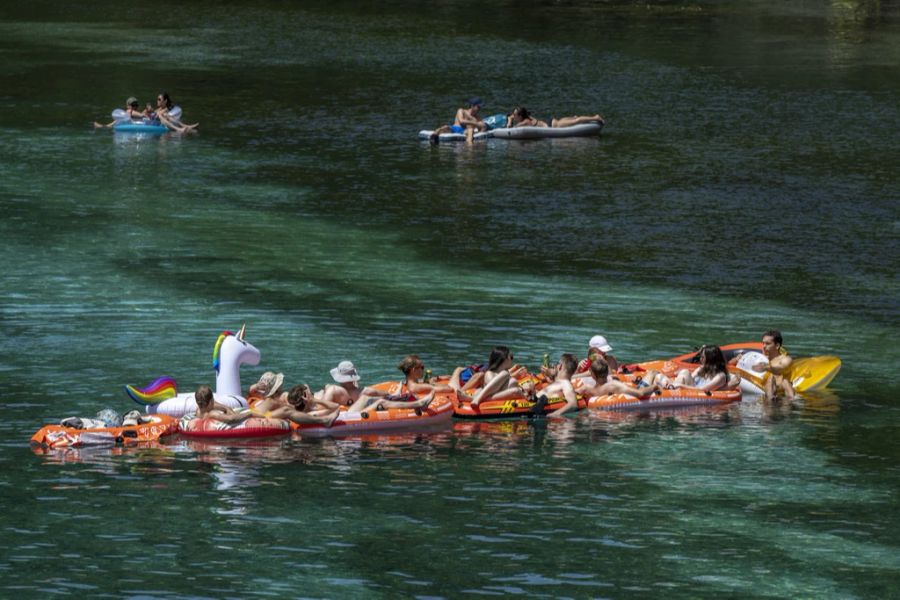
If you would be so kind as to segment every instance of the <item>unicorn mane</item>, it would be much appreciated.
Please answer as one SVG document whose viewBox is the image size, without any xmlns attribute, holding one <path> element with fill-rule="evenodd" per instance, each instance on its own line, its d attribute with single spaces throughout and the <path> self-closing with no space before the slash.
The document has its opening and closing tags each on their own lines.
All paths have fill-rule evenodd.
<svg viewBox="0 0 900 600">
<path fill-rule="evenodd" d="M 217 374 L 218 374 L 220 366 L 220 353 L 221 347 L 225 339 L 229 336 L 235 335 L 229 331 L 223 331 L 219 336 L 215 344 L 213 352 L 213 367 Z"/>
</svg>

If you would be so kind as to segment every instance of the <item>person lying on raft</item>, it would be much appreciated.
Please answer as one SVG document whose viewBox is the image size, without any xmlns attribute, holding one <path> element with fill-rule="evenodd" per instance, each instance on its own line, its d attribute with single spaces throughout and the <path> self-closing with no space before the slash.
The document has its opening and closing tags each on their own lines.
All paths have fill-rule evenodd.
<svg viewBox="0 0 900 600">
<path fill-rule="evenodd" d="M 322 409 L 317 407 L 317 403 L 309 387 L 304 384 L 297 384 L 287 392 L 287 398 L 285 403 L 276 398 L 270 398 L 255 406 L 252 410 L 254 414 L 268 418 L 285 419 L 292 421 L 298 424 L 321 424 L 330 427 L 340 414 L 340 407 L 336 405 L 329 409 Z"/>
<path fill-rule="evenodd" d="M 591 364 L 589 370 L 590 375 L 595 381 L 594 385 L 581 387 L 578 392 L 581 396 L 586 397 L 603 396 L 617 394 L 625 394 L 639 398 L 643 398 L 651 395 L 660 389 L 659 383 L 654 382 L 643 387 L 633 387 L 615 379 L 610 379 L 610 365 L 602 358 L 596 358 Z"/>
<path fill-rule="evenodd" d="M 732 375 L 728 372 L 724 355 L 719 347 L 714 345 L 703 345 L 699 351 L 700 366 L 692 371 L 683 368 L 676 376 L 674 381 L 662 374 L 654 371 L 648 371 L 645 381 L 651 385 L 657 384 L 666 388 L 688 387 L 708 391 L 713 391 L 736 388 L 740 383 L 740 376 Z"/>
<path fill-rule="evenodd" d="M 144 118 L 149 116 L 149 111 L 146 109 L 142 111 L 138 110 L 139 104 L 138 99 L 134 97 L 130 97 L 126 100 L 125 111 L 130 119 L 133 121 L 140 121 Z M 93 124 L 95 128 L 110 128 L 120 121 L 114 120 L 107 124 L 102 124 L 95 121 Z"/>
<path fill-rule="evenodd" d="M 443 125 L 434 130 L 429 138 L 430 144 L 438 144 L 440 134 L 445 133 L 465 133 L 467 143 L 473 143 L 474 135 L 477 131 L 486 131 L 488 128 L 484 121 L 478 118 L 478 114 L 482 105 L 482 100 L 476 96 L 468 100 L 467 107 L 462 107 L 457 110 L 454 121 L 452 125 Z"/>
<path fill-rule="evenodd" d="M 214 396 L 211 388 L 207 385 L 200 385 L 195 392 L 195 399 L 197 406 L 196 418 L 208 418 L 228 423 L 238 423 L 252 416 L 250 412 L 238 413 L 214 401 Z"/>
<path fill-rule="evenodd" d="M 513 360 L 513 355 L 507 346 L 497 346 L 491 352 L 487 367 L 479 381 L 483 382 L 483 386 L 470 401 L 473 406 L 477 406 L 483 401 L 491 399 L 497 400 L 526 397 L 530 396 L 534 389 L 532 384 L 519 385 L 517 377 L 525 372 L 524 367 L 515 367 Z M 474 377 L 457 393 L 468 399 L 467 390 L 472 389 Z"/>
<path fill-rule="evenodd" d="M 199 123 L 188 125 L 184 124 L 178 119 L 171 115 L 170 112 L 174 105 L 168 93 L 164 91 L 157 96 L 157 104 L 154 109 L 148 104 L 145 111 L 149 117 L 160 122 L 168 128 L 174 131 L 181 133 L 192 131 L 198 127 Z"/>
<path fill-rule="evenodd" d="M 571 379 L 577 366 L 577 359 L 573 354 L 563 353 L 560 358 L 555 368 L 556 375 L 553 382 L 543 389 L 537 399 L 532 411 L 538 414 L 542 413 L 545 405 L 553 398 L 563 397 L 566 401 L 566 405 L 546 416 L 551 417 L 557 417 L 578 410 L 576 394 Z"/>
<path fill-rule="evenodd" d="M 423 399 L 414 402 L 392 400 L 388 398 L 389 392 L 370 387 L 360 388 L 357 384 L 360 378 L 355 366 L 349 361 L 343 361 L 330 372 L 337 385 L 328 384 L 315 395 L 317 402 L 326 406 L 330 403 L 348 407 L 348 411 L 361 412 L 369 408 L 423 408 L 428 406 L 434 397 L 433 391 Z"/>
<path fill-rule="evenodd" d="M 523 106 L 517 106 L 508 117 L 507 122 L 507 128 L 528 126 L 535 127 L 546 127 L 559 128 L 588 123 L 605 123 L 604 119 L 598 114 L 591 116 L 574 116 L 557 119 L 555 118 L 551 119 L 550 125 L 545 121 L 536 118 L 532 116 L 528 109 Z"/>
<path fill-rule="evenodd" d="M 454 371 L 448 384 L 433 383 L 420 381 L 426 372 L 424 362 L 416 355 L 412 354 L 407 356 L 399 363 L 398 368 L 404 375 L 404 380 L 401 384 L 400 389 L 400 393 L 408 392 L 414 394 L 432 392 L 449 392 L 461 389 L 460 380 L 460 376 L 464 369 L 463 367 L 457 367 Z"/>
<path fill-rule="evenodd" d="M 282 389 L 284 378 L 283 373 L 276 373 L 268 371 L 261 376 L 257 383 L 250 386 L 248 393 L 248 399 L 253 398 L 263 399 L 278 398 L 285 394 Z M 286 394 L 283 400 L 286 401 Z"/>
</svg>

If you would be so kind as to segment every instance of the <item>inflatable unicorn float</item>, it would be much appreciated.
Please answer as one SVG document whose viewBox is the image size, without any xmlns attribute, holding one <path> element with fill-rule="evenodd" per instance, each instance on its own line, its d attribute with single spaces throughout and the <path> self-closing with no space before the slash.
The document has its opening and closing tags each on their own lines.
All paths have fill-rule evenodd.
<svg viewBox="0 0 900 600">
<path fill-rule="evenodd" d="M 213 367 L 216 372 L 216 385 L 214 396 L 216 402 L 235 409 L 248 407 L 247 401 L 242 395 L 239 372 L 241 364 L 258 365 L 260 361 L 260 351 L 244 339 L 246 328 L 244 324 L 237 335 L 229 331 L 222 332 L 216 341 L 213 352 Z M 145 406 L 147 413 L 155 413 L 178 417 L 195 412 L 197 408 L 193 392 L 178 394 L 175 381 L 170 377 L 161 377 L 144 388 L 126 385 L 124 390 L 137 403 Z"/>
</svg>

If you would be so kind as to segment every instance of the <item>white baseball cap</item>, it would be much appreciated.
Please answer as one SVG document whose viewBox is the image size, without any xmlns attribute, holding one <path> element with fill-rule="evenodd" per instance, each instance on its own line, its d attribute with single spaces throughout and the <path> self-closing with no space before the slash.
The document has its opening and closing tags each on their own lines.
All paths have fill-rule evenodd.
<svg viewBox="0 0 900 600">
<path fill-rule="evenodd" d="M 595 335 L 590 339 L 589 346 L 591 348 L 595 348 L 603 352 L 608 352 L 612 351 L 612 347 L 608 343 L 605 337 L 601 335 Z"/>
<path fill-rule="evenodd" d="M 330 373 L 335 382 L 340 383 L 354 382 L 359 380 L 360 378 L 356 368 L 351 361 L 343 361 L 335 368 L 330 370 Z"/>
</svg>

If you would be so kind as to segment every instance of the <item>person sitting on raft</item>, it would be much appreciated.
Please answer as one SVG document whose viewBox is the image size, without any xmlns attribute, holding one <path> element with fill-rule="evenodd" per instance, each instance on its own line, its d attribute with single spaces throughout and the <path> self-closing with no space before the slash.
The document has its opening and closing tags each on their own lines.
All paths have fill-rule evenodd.
<svg viewBox="0 0 900 600">
<path fill-rule="evenodd" d="M 268 417 L 276 410 L 281 408 L 291 406 L 288 400 L 289 392 L 283 392 L 269 397 L 262 398 L 256 397 L 251 400 L 251 410 L 256 414 L 260 416 Z M 299 384 L 291 389 L 299 388 L 299 393 L 310 399 L 306 406 L 305 411 L 314 414 L 325 414 L 341 408 L 341 405 L 315 398 L 309 388 L 306 384 Z"/>
<path fill-rule="evenodd" d="M 268 371 L 261 375 L 257 383 L 250 386 L 248 393 L 248 398 L 254 398 L 265 399 L 281 397 L 284 393 L 282 389 L 284 378 L 283 373 L 276 373 Z M 286 395 L 282 400 L 286 400 Z"/>
<path fill-rule="evenodd" d="M 467 143 L 473 143 L 474 135 L 477 131 L 485 131 L 489 128 L 484 121 L 478 118 L 478 114 L 482 105 L 482 100 L 476 97 L 469 99 L 466 107 L 462 107 L 457 110 L 453 124 L 449 125 L 443 125 L 434 130 L 429 138 L 430 144 L 438 144 L 440 134 L 445 133 L 454 133 L 465 134 Z"/>
<path fill-rule="evenodd" d="M 149 111 L 146 109 L 142 111 L 139 110 L 139 103 L 136 97 L 130 97 L 126 100 L 125 111 L 130 119 L 133 121 L 142 121 L 142 119 L 149 116 Z M 107 124 L 102 124 L 95 121 L 93 124 L 95 128 L 110 128 L 120 121 L 118 120 L 114 120 Z"/>
<path fill-rule="evenodd" d="M 528 397 L 533 391 L 533 385 L 527 384 L 523 386 L 519 385 L 517 377 L 525 373 L 524 367 L 514 365 L 513 355 L 507 346 L 496 346 L 491 352 L 487 367 L 479 381 L 483 382 L 483 386 L 471 400 L 472 406 L 477 406 L 483 401 L 491 399 L 498 400 L 513 398 Z M 472 388 L 474 377 L 462 388 L 464 391 Z"/>
<path fill-rule="evenodd" d="M 566 401 L 566 405 L 547 415 L 549 417 L 556 417 L 578 410 L 577 397 L 571 379 L 577 365 L 577 359 L 572 353 L 563 353 L 555 367 L 555 380 L 542 390 L 532 410 L 535 414 L 541 414 L 545 405 L 553 398 L 563 397 Z"/>
<path fill-rule="evenodd" d="M 692 371 L 685 369 L 680 370 L 673 381 L 664 375 L 653 371 L 648 371 L 645 381 L 651 385 L 658 384 L 666 388 L 683 387 L 689 387 L 711 392 L 723 389 L 730 389 L 736 387 L 740 384 L 740 377 L 731 375 L 728 371 L 724 355 L 719 346 L 711 345 L 703 345 L 699 351 L 700 366 Z"/>
<path fill-rule="evenodd" d="M 388 398 L 389 392 L 370 387 L 360 388 L 357 384 L 360 378 L 357 369 L 351 361 L 342 361 L 338 366 L 330 371 L 332 377 L 337 385 L 329 384 L 322 390 L 316 393 L 316 401 L 324 403 L 333 403 L 348 407 L 348 411 L 361 412 L 369 408 L 423 408 L 428 406 L 434 397 L 434 390 L 424 398 L 416 401 L 396 401 Z"/>
<path fill-rule="evenodd" d="M 398 365 L 398 369 L 404 374 L 404 380 L 401 384 L 400 389 L 400 393 L 406 391 L 414 394 L 432 392 L 449 392 L 461 389 L 460 380 L 460 376 L 464 369 L 463 367 L 457 367 L 454 371 L 448 384 L 425 382 L 421 381 L 426 371 L 424 362 L 415 354 L 411 354 L 406 356 Z"/>
<path fill-rule="evenodd" d="M 605 123 L 604 119 L 598 114 L 591 116 L 575 116 L 559 118 L 552 118 L 549 126 L 545 121 L 536 118 L 532 116 L 528 109 L 523 106 L 516 106 L 508 117 L 507 124 L 508 128 L 528 126 L 537 127 L 546 127 L 559 128 L 588 123 Z"/>
<path fill-rule="evenodd" d="M 248 418 L 253 415 L 248 412 L 238 413 L 214 401 L 214 396 L 211 388 L 207 385 L 200 385 L 195 392 L 195 399 L 197 406 L 197 410 L 195 418 L 208 418 L 227 423 L 238 423 Z"/>
<path fill-rule="evenodd" d="M 330 427 L 338 417 L 340 413 L 340 408 L 337 404 L 331 408 L 321 409 L 317 408 L 317 402 L 307 384 L 299 384 L 292 387 L 286 394 L 286 403 L 271 398 L 254 407 L 253 413 L 267 418 L 286 419 L 298 424 L 320 424 Z M 277 406 L 269 407 L 270 402 L 278 403 Z"/>
<path fill-rule="evenodd" d="M 199 123 L 188 125 L 184 124 L 178 119 L 173 116 L 170 112 L 175 106 L 167 92 L 164 91 L 157 95 L 157 104 L 154 109 L 148 104 L 145 111 L 149 117 L 159 122 L 174 131 L 181 133 L 192 131 L 198 127 Z"/>
<path fill-rule="evenodd" d="M 593 385 L 580 388 L 577 392 L 584 397 L 591 397 L 618 394 L 625 394 L 639 398 L 643 398 L 657 392 L 660 388 L 657 382 L 641 387 L 633 387 L 615 379 L 609 379 L 610 367 L 607 361 L 602 358 L 596 358 L 590 365 L 589 372 L 595 381 Z"/>
<path fill-rule="evenodd" d="M 614 373 L 618 371 L 619 364 L 616 358 L 610 353 L 613 349 L 606 339 L 603 335 L 595 335 L 589 341 L 589 345 L 587 353 L 587 358 L 581 360 L 578 364 L 573 378 L 582 378 L 591 376 L 590 368 L 593 361 L 599 358 L 603 359 L 608 365 L 611 372 Z M 542 367 L 541 370 L 543 374 L 552 380 L 556 376 L 554 368 L 548 367 Z"/>
</svg>

